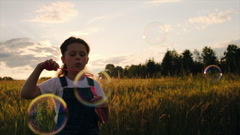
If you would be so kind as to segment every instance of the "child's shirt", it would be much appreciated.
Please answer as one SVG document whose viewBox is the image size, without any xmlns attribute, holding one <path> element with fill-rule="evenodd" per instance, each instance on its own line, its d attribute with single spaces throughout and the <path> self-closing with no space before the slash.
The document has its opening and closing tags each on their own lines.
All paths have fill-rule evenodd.
<svg viewBox="0 0 240 135">
<path fill-rule="evenodd" d="M 62 86 L 59 78 L 53 78 L 46 81 L 42 83 L 36 85 L 40 88 L 41 94 L 44 94 L 49 93 L 54 94 L 60 97 L 62 97 L 63 93 L 63 89 L 66 88 L 87 88 L 91 87 L 88 82 L 87 78 L 85 76 L 82 80 L 78 81 L 77 85 L 74 85 L 74 81 L 72 80 L 71 80 L 65 76 L 67 82 L 67 86 L 63 87 Z M 102 88 L 99 83 L 95 80 L 93 80 L 94 82 L 94 86 L 96 90 L 97 95 L 103 97 L 103 99 L 107 99 L 102 89 Z M 56 107 L 55 109 L 56 115 L 54 119 L 56 123 L 57 121 L 58 113 L 60 106 L 61 105 L 57 102 L 56 101 Z"/>
<path fill-rule="evenodd" d="M 51 93 L 59 96 L 62 97 L 63 92 L 63 88 L 59 79 L 60 78 L 54 78 L 50 79 L 42 83 L 36 85 L 40 88 L 41 94 Z M 71 80 L 65 76 L 68 85 L 64 88 L 77 88 L 75 87 L 82 88 L 91 87 L 88 83 L 87 79 L 85 76 L 82 80 L 78 81 L 77 85 L 74 85 L 74 81 L 72 80 Z M 94 82 L 94 86 L 96 90 L 96 92 L 98 96 L 102 96 L 105 100 L 106 98 L 106 97 L 102 89 L 102 88 L 99 83 L 95 80 L 93 80 Z"/>
</svg>

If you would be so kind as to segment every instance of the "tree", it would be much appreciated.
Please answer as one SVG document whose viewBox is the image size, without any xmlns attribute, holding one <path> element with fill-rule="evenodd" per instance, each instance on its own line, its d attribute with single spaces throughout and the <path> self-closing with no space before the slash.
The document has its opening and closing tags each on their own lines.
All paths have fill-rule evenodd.
<svg viewBox="0 0 240 135">
<path fill-rule="evenodd" d="M 155 64 L 154 59 L 151 60 L 150 58 L 146 63 L 146 65 L 148 77 L 152 78 L 153 77 L 155 72 L 156 72 L 156 68 Z"/>
<path fill-rule="evenodd" d="M 135 65 L 131 65 L 129 69 L 128 70 L 128 76 L 131 78 L 139 78 L 140 74 L 139 66 Z"/>
<path fill-rule="evenodd" d="M 9 81 L 15 80 L 11 77 L 5 76 L 4 77 L 0 77 L 0 80 Z"/>
<path fill-rule="evenodd" d="M 114 69 L 113 73 L 113 77 L 120 78 L 124 77 L 123 76 L 123 68 L 120 66 L 116 66 Z"/>
<path fill-rule="evenodd" d="M 240 67 L 239 69 L 240 65 L 240 48 L 237 49 L 235 60 L 236 58 L 236 67 L 239 67 L 235 69 L 238 71 L 236 72 L 240 73 Z"/>
<path fill-rule="evenodd" d="M 176 50 L 172 50 L 171 53 L 172 59 L 173 61 L 172 62 L 173 66 L 172 71 L 172 75 L 178 75 L 180 71 L 180 69 L 181 69 L 179 65 L 181 65 L 181 57 L 177 52 Z"/>
<path fill-rule="evenodd" d="M 225 67 L 228 72 L 235 72 L 239 71 L 238 69 L 240 65 L 240 48 L 239 48 L 235 45 L 234 44 L 230 44 L 229 46 L 228 44 L 227 51 L 224 52 L 224 58 L 223 58 L 225 61 Z"/>
<path fill-rule="evenodd" d="M 227 71 L 232 72 L 240 73 L 240 60 L 240 49 L 235 45 L 231 44 L 229 45 L 228 45 L 227 49 L 224 53 L 225 57 L 221 58 L 221 63 L 219 63 L 216 56 L 214 51 L 209 47 L 204 46 L 206 47 L 203 48 L 201 54 L 198 50 L 194 50 L 193 54 L 191 51 L 187 49 L 183 51 L 183 53 L 179 55 L 176 50 L 167 50 L 163 58 L 162 63 L 156 63 L 153 58 L 148 60 L 147 60 L 145 64 L 133 65 L 129 66 L 128 64 L 124 69 L 122 67 L 118 66 L 116 67 L 112 64 L 107 64 L 105 67 L 105 71 L 107 71 L 112 77 L 116 77 L 120 78 L 124 77 L 129 78 L 149 78 L 158 77 L 161 75 L 166 75 L 170 76 L 177 75 L 185 75 L 189 73 L 198 74 L 198 73 L 202 73 L 205 67 L 212 64 L 216 65 L 218 64 L 222 70 L 227 69 Z"/>
<path fill-rule="evenodd" d="M 170 51 L 168 50 L 165 55 L 162 61 L 161 66 L 161 73 L 162 75 L 166 75 L 170 76 L 173 75 L 177 75 L 179 72 L 179 67 L 178 69 L 179 63 L 180 63 L 178 54 L 176 50 Z"/>
<path fill-rule="evenodd" d="M 201 56 L 200 52 L 196 49 L 195 49 L 193 53 L 193 56 L 194 58 L 192 70 L 193 74 L 197 74 L 202 72 L 204 67 L 203 62 L 202 64 L 203 58 Z"/>
<path fill-rule="evenodd" d="M 107 74 L 110 74 L 111 77 L 113 73 L 113 71 L 115 67 L 113 64 L 107 64 L 105 67 L 105 71 L 109 73 Z"/>
<path fill-rule="evenodd" d="M 172 60 L 173 62 L 172 58 L 173 59 L 171 55 L 171 51 L 167 50 L 167 51 L 164 56 L 161 64 L 162 67 L 161 72 L 163 75 L 167 75 L 170 76 L 171 74 L 171 69 L 173 66 Z"/>
<path fill-rule="evenodd" d="M 207 47 L 205 46 L 202 51 L 202 54 L 201 55 L 203 59 L 203 63 L 205 67 L 209 65 L 213 65 L 211 64 L 215 65 L 219 63 L 217 63 L 217 58 L 214 51 L 209 47 Z"/>
<path fill-rule="evenodd" d="M 193 60 L 192 56 L 194 55 L 189 51 L 191 50 L 186 49 L 188 50 L 184 50 L 184 52 L 182 54 L 182 59 L 183 69 L 182 69 L 184 74 L 187 73 L 191 73 L 192 71 L 191 72 L 194 63 Z"/>
<path fill-rule="evenodd" d="M 198 62 L 201 63 L 202 62 L 202 58 L 199 51 L 195 49 L 193 53 L 194 57 L 193 55 L 194 58 L 194 62 Z"/>
<path fill-rule="evenodd" d="M 112 64 L 108 64 L 105 66 L 105 70 L 111 77 L 116 78 L 122 78 L 124 73 L 124 71 L 122 67 L 120 66 L 116 66 L 116 67 Z"/>
</svg>

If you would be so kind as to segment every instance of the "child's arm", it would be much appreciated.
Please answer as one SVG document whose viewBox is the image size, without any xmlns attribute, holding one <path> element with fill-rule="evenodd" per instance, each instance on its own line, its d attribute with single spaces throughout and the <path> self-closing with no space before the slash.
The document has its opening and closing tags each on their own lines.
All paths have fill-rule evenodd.
<svg viewBox="0 0 240 135">
<path fill-rule="evenodd" d="M 51 59 L 49 60 L 47 60 L 44 62 L 39 63 L 26 81 L 21 90 L 21 97 L 28 99 L 31 99 L 36 97 L 40 95 L 41 93 L 41 92 L 38 86 L 37 87 L 37 82 L 41 73 L 44 69 L 50 70 L 54 70 L 58 68 L 59 66 L 56 62 Z M 43 65 L 45 64 L 47 63 L 48 66 L 46 67 Z"/>
<path fill-rule="evenodd" d="M 26 81 L 21 90 L 21 97 L 28 99 L 31 99 L 36 97 L 40 95 L 41 94 L 40 90 L 37 86 L 37 82 L 40 75 L 43 70 L 43 64 L 44 62 L 40 63 L 39 63 L 34 70 L 30 75 L 28 79 Z"/>
</svg>

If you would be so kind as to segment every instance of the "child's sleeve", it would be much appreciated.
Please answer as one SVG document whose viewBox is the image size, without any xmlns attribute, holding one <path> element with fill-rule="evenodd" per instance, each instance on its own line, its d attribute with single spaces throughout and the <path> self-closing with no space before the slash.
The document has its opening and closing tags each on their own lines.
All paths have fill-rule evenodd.
<svg viewBox="0 0 240 135">
<path fill-rule="evenodd" d="M 106 96 L 102 88 L 98 82 L 96 81 L 95 80 L 94 85 L 96 89 L 96 92 L 98 96 L 102 96 L 105 100 L 106 98 Z"/>
<path fill-rule="evenodd" d="M 46 81 L 36 85 L 40 88 L 41 94 L 51 93 L 53 94 L 57 94 L 58 92 L 61 88 L 60 84 L 59 83 L 59 79 L 57 78 L 54 78 L 50 79 Z"/>
</svg>

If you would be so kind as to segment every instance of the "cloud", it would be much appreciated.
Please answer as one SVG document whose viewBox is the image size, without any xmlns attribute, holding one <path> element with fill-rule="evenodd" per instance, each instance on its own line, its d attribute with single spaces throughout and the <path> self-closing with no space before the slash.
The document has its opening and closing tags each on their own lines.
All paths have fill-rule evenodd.
<svg viewBox="0 0 240 135">
<path fill-rule="evenodd" d="M 87 24 L 91 24 L 97 22 L 98 22 L 107 18 L 106 16 L 97 16 L 99 17 L 95 17 L 91 19 L 87 22 Z"/>
<path fill-rule="evenodd" d="M 97 73 L 104 70 L 106 65 L 109 64 L 113 64 L 115 66 L 121 66 L 123 68 L 127 65 L 135 64 L 139 64 L 140 63 L 138 59 L 140 57 L 135 55 L 137 54 L 131 55 L 131 54 L 129 55 L 121 55 L 110 57 L 105 57 L 98 55 L 93 56 L 95 57 L 90 57 L 90 58 L 89 62 L 87 66 L 89 70 L 95 72 L 93 73 Z"/>
<path fill-rule="evenodd" d="M 76 37 L 81 36 L 82 37 L 91 35 L 92 34 L 97 33 L 104 30 L 104 28 L 102 27 L 88 27 L 90 28 L 86 28 L 78 31 L 73 31 L 69 32 L 69 35 L 72 36 L 78 36 Z"/>
<path fill-rule="evenodd" d="M 188 23 L 193 24 L 200 24 L 197 27 L 197 29 L 204 29 L 210 25 L 214 24 L 223 23 L 229 21 L 233 20 L 232 19 L 231 15 L 235 13 L 237 13 L 232 9 L 228 9 L 230 10 L 227 10 L 219 12 L 212 12 L 204 16 L 200 16 L 191 18 L 188 19 Z"/>
<path fill-rule="evenodd" d="M 89 71 L 90 72 L 96 75 L 98 74 L 96 73 L 100 73 L 99 72 L 104 70 L 106 65 L 109 64 L 113 64 L 115 66 L 122 66 L 124 68 L 126 63 L 130 63 L 128 61 L 128 57 L 130 56 L 119 56 L 109 57 L 105 57 L 101 55 L 95 54 L 94 56 L 90 56 L 90 59 L 88 65 L 87 63 L 87 68 Z"/>
<path fill-rule="evenodd" d="M 124 68 L 127 65 L 137 64 L 145 63 L 148 59 L 155 58 L 156 62 L 160 62 L 161 61 L 164 54 L 165 54 L 165 50 L 168 48 L 162 47 L 159 52 L 158 48 L 149 48 L 145 50 L 142 52 L 135 53 L 131 54 L 125 54 L 114 56 L 104 57 L 100 55 L 96 55 L 95 57 L 90 57 L 90 59 L 88 65 L 89 67 L 94 68 L 102 68 L 103 71 L 105 67 L 108 64 L 112 64 L 116 66 L 120 66 Z"/>
<path fill-rule="evenodd" d="M 128 56 L 116 56 L 118 57 L 114 57 L 106 59 L 105 62 L 109 64 L 110 63 L 111 63 L 118 65 L 122 65 L 120 64 L 128 59 Z"/>
<path fill-rule="evenodd" d="M 195 30 L 203 30 L 210 26 L 215 24 L 219 24 L 227 22 L 232 20 L 232 17 L 233 15 L 239 13 L 236 10 L 232 9 L 230 9 L 222 11 L 218 11 L 218 9 L 217 9 L 213 12 L 208 11 L 207 10 L 208 14 L 200 16 L 190 18 L 184 23 L 171 26 L 177 28 L 182 29 L 183 33 L 181 32 L 177 32 L 178 35 L 180 35 L 187 32 L 191 32 Z M 206 12 L 205 10 L 204 12 Z"/>
<path fill-rule="evenodd" d="M 238 46 L 239 48 L 240 46 L 240 38 L 237 39 L 229 40 L 228 40 L 217 42 L 216 42 L 210 46 L 213 48 L 225 48 L 226 49 L 228 45 L 233 44 Z"/>
<path fill-rule="evenodd" d="M 150 1 L 144 2 L 147 3 L 153 4 L 160 3 L 166 3 L 175 2 L 179 2 L 183 0 L 152 0 Z"/>
<path fill-rule="evenodd" d="M 56 60 L 60 54 L 57 47 L 52 46 L 48 44 L 44 44 L 44 42 L 36 42 L 31 40 L 27 38 L 14 38 L 16 39 L 11 39 L 4 42 L 0 42 L 0 61 L 10 68 L 18 67 L 22 67 L 28 65 L 31 67 L 34 67 L 39 63 L 46 60 L 51 58 Z"/>
<path fill-rule="evenodd" d="M 98 66 L 104 68 L 106 67 L 104 66 L 108 64 L 121 65 L 121 63 L 125 63 L 126 60 L 128 60 L 128 56 L 114 56 L 116 57 L 104 58 L 92 60 L 91 59 L 89 64 L 93 66 Z"/>
<path fill-rule="evenodd" d="M 37 14 L 37 16 L 29 21 L 45 23 L 61 23 L 65 22 L 73 16 L 75 16 L 77 14 L 77 10 L 74 9 L 74 5 L 73 4 L 68 2 L 64 2 L 56 1 L 57 2 L 48 3 L 50 4 L 41 7 L 37 10 L 35 11 Z"/>
<path fill-rule="evenodd" d="M 68 33 L 72 36 L 77 36 L 75 37 L 82 36 L 87 36 L 88 34 L 88 32 L 78 31 L 73 31 Z"/>
</svg>

